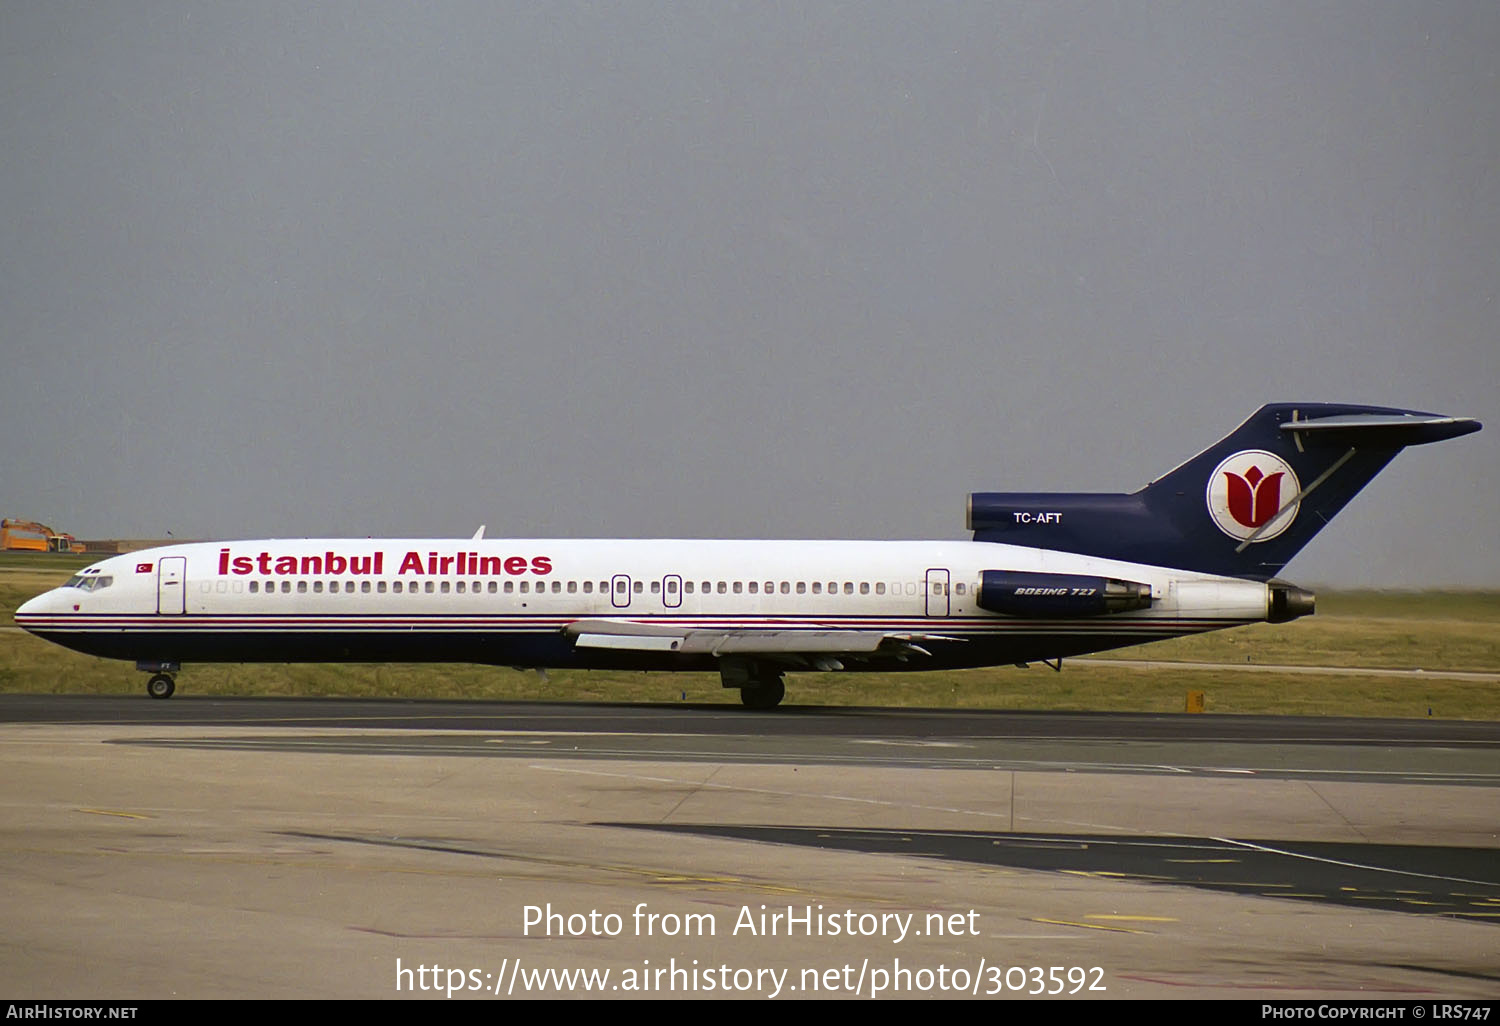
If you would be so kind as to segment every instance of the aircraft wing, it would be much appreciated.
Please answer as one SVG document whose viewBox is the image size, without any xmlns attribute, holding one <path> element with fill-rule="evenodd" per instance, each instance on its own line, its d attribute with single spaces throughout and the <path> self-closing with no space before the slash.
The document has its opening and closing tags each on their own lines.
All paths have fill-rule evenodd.
<svg viewBox="0 0 1500 1026">
<path fill-rule="evenodd" d="M 598 619 L 577 621 L 564 629 L 577 647 L 621 650 L 733 656 L 757 655 L 797 662 L 835 657 L 931 655 L 919 642 L 927 641 L 956 641 L 961 639 L 935 635 L 829 629 L 753 629 L 689 627 L 624 620 Z"/>
</svg>

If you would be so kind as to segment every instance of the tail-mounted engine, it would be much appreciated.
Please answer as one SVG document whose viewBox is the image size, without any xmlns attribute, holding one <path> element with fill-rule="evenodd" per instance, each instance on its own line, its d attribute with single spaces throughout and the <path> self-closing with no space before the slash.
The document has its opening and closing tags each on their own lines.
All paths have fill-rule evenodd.
<svg viewBox="0 0 1500 1026">
<path fill-rule="evenodd" d="M 981 574 L 977 605 L 991 612 L 1022 618 L 1082 618 L 1150 608 L 1152 601 L 1150 584 L 1096 576 L 995 570 L 984 570 Z"/>
</svg>

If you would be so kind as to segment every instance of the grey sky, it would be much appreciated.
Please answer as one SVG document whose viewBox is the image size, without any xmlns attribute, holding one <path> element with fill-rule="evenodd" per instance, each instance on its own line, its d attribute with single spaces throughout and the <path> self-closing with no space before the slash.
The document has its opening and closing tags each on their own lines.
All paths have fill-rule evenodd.
<svg viewBox="0 0 1500 1026">
<path fill-rule="evenodd" d="M 1500 7 L 1493 3 L 429 3 L 0 3 L 0 510 L 87 536 L 466 535 L 485 522 L 491 535 L 960 538 L 969 490 L 1133 490 L 1219 437 L 1266 400 L 1374 402 L 1485 418 L 1486 433 L 1406 453 L 1287 569 L 1297 581 L 1385 586 L 1500 585 L 1500 259 Z"/>
</svg>

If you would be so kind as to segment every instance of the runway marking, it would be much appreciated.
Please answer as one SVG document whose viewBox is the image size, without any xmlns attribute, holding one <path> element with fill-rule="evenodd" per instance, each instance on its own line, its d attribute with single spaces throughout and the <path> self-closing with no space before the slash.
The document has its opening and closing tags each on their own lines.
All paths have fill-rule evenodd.
<svg viewBox="0 0 1500 1026">
<path fill-rule="evenodd" d="M 1216 837 L 1211 839 L 1221 843 L 1266 853 L 1301 859 L 1349 868 L 1378 872 L 1391 873 L 1404 876 L 1478 885 L 1490 887 L 1500 887 L 1500 883 L 1493 881 L 1454 877 L 1357 863 L 1338 860 L 1259 845 L 1249 842 Z"/>
<path fill-rule="evenodd" d="M 1179 918 L 1154 916 L 1113 914 L 1090 914 L 1083 917 L 1087 919 L 1093 919 L 1117 921 L 1168 922 L 1179 922 Z"/>
<path fill-rule="evenodd" d="M 1236 859 L 1167 859 L 1163 861 L 1175 864 L 1237 864 L 1242 860 Z"/>
<path fill-rule="evenodd" d="M 861 739 L 849 739 L 850 743 L 899 747 L 930 748 L 972 748 L 972 745 L 959 742 L 922 740 Z"/>
<path fill-rule="evenodd" d="M 74 810 L 78 812 L 141 820 L 146 820 L 155 818 L 149 815 L 113 810 L 96 809 L 86 808 L 78 808 Z"/>
<path fill-rule="evenodd" d="M 1052 925 L 1067 926 L 1085 929 L 1139 935 L 1148 935 L 1148 931 L 1138 930 L 1122 927 L 1110 926 L 1039 917 L 1029 917 L 1031 921 Z"/>
<path fill-rule="evenodd" d="M 329 834 L 295 831 L 280 831 L 283 835 L 297 838 L 469 856 L 550 867 L 589 869 L 634 877 L 653 883 L 680 883 L 687 882 L 706 887 L 748 884 L 744 879 L 711 874 L 687 875 L 651 867 L 548 856 L 523 854 L 504 850 L 465 846 L 433 839 L 362 836 L 351 834 Z M 759 889 L 773 893 L 811 894 L 807 889 L 788 885 L 756 885 Z"/>
</svg>

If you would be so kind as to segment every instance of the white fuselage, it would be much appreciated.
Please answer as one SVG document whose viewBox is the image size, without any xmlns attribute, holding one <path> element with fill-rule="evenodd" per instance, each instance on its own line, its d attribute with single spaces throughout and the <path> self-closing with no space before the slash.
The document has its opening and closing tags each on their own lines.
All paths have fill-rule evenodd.
<svg viewBox="0 0 1500 1026">
<path fill-rule="evenodd" d="M 698 669 L 714 666 L 711 656 L 576 646 L 565 630 L 579 621 L 719 631 L 886 632 L 923 638 L 921 656 L 890 659 L 876 653 L 839 664 L 846 669 L 923 669 L 1040 660 L 1263 620 L 1268 616 L 1265 583 L 1044 550 L 981 542 L 450 539 L 428 540 L 311 539 L 194 543 L 140 551 L 100 561 L 70 582 L 21 606 L 16 622 L 32 632 L 81 651 L 144 662 L 219 661 L 469 661 L 507 665 Z M 1024 573 L 1094 575 L 1149 584 L 1150 608 L 1085 618 L 1015 617 L 988 612 L 977 604 L 982 571 L 997 569 Z"/>
</svg>

